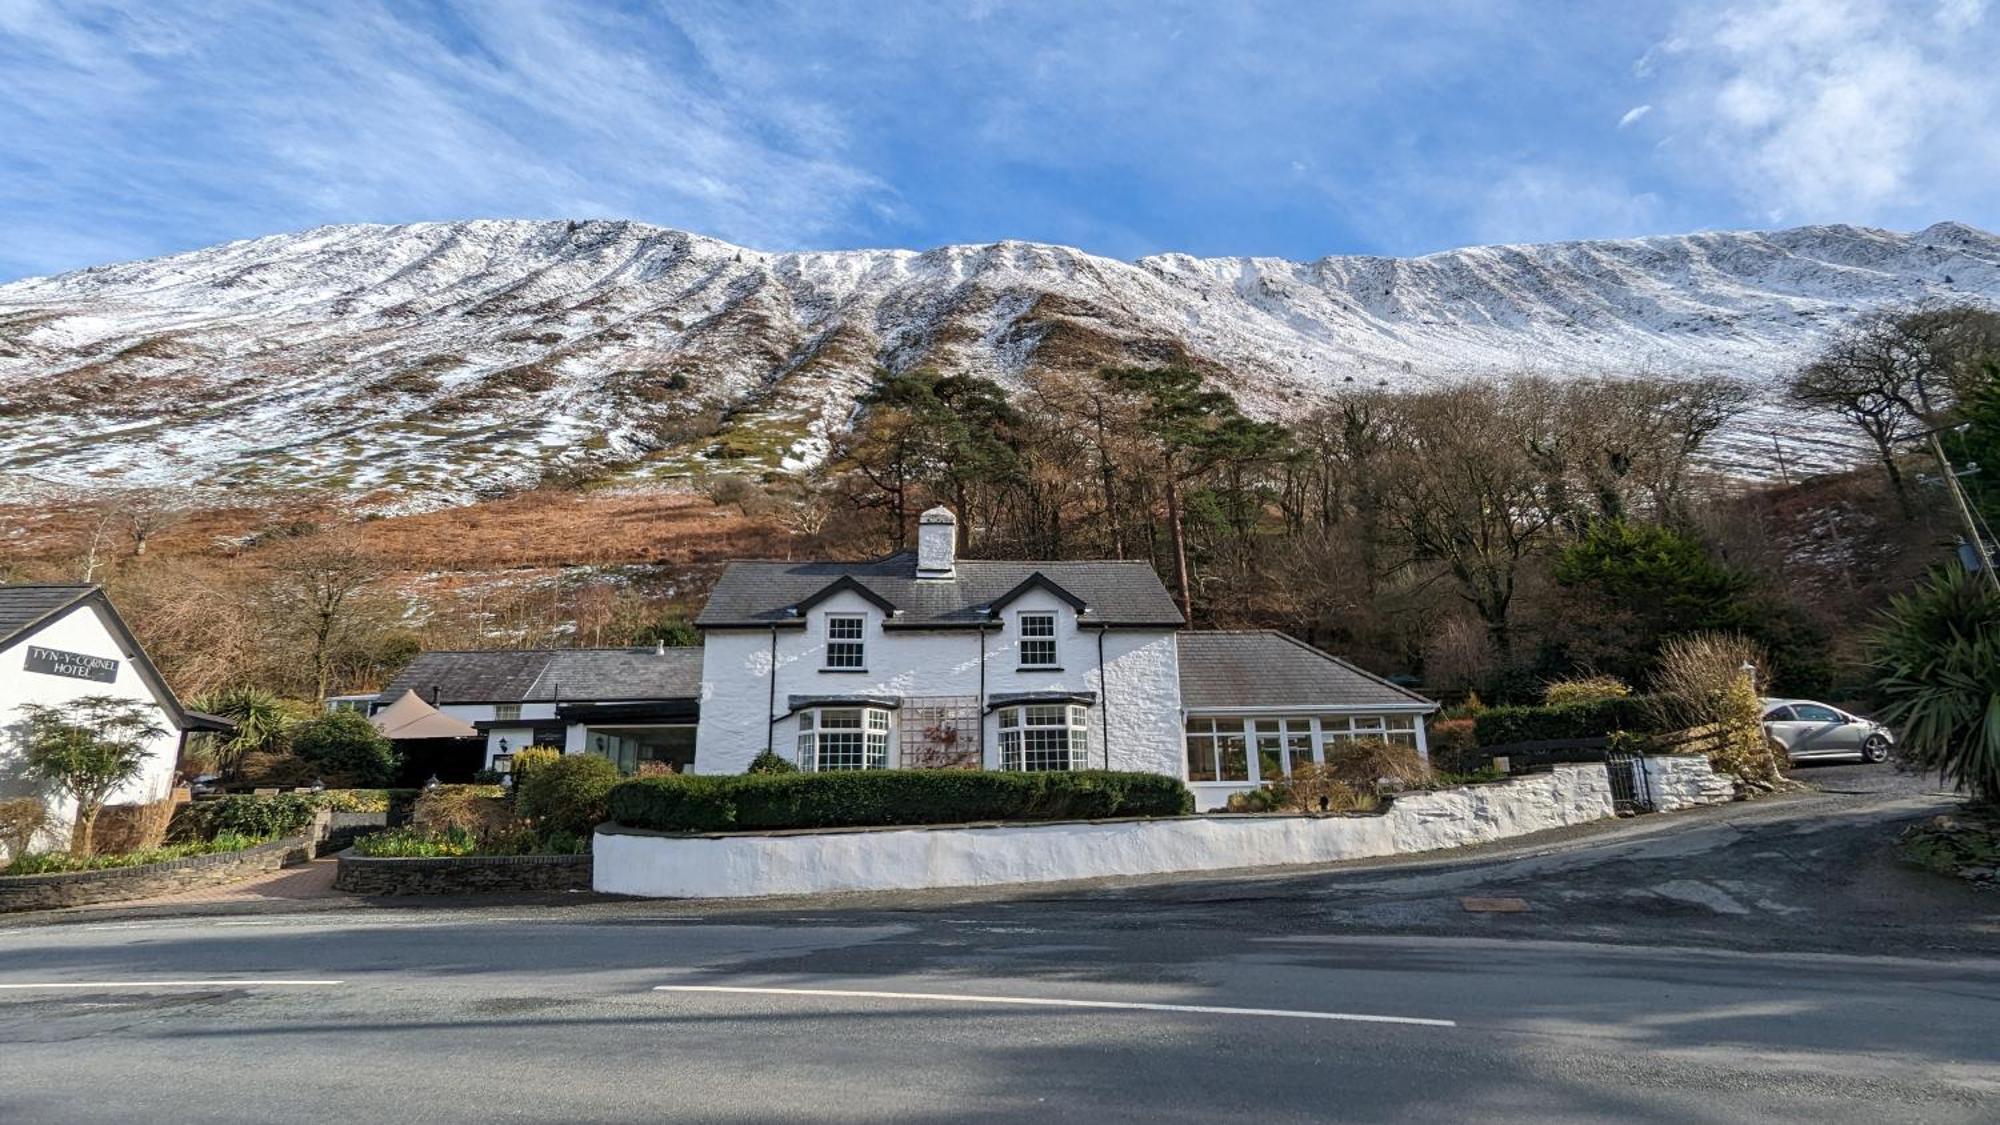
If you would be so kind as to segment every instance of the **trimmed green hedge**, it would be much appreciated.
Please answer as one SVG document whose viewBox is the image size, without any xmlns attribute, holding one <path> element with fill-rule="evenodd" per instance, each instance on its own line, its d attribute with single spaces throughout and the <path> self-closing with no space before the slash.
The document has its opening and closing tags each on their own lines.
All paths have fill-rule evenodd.
<svg viewBox="0 0 2000 1125">
<path fill-rule="evenodd" d="M 1193 810 L 1193 796 L 1180 780 L 1159 774 L 1103 771 L 998 772 L 951 769 L 917 770 L 899 769 L 796 774 L 672 775 L 624 781 L 610 792 L 609 815 L 618 825 L 662 831 L 714 832 L 967 823 L 981 821 L 1037 821 L 1183 815 Z"/>
<path fill-rule="evenodd" d="M 236 795 L 195 802 L 181 806 L 174 815 L 169 830 L 170 839 L 186 841 L 203 841 L 231 835 L 263 839 L 296 835 L 312 824 L 323 800 L 314 794 L 287 794 L 269 795 Z"/>
<path fill-rule="evenodd" d="M 1474 733 L 1479 746 L 1486 747 L 1525 742 L 1599 738 L 1619 731 L 1652 732 L 1659 725 L 1647 696 L 1631 696 L 1557 705 L 1496 707 L 1481 712 L 1474 718 Z"/>
</svg>

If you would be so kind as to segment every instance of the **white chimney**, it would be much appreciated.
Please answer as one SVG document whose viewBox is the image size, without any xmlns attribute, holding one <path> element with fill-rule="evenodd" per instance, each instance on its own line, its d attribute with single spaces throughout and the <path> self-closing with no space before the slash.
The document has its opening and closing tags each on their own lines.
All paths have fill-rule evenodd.
<svg viewBox="0 0 2000 1125">
<path fill-rule="evenodd" d="M 957 533 L 957 519 L 950 509 L 939 506 L 926 511 L 919 517 L 918 540 L 917 577 L 922 578 L 951 578 L 955 576 L 955 557 Z"/>
</svg>

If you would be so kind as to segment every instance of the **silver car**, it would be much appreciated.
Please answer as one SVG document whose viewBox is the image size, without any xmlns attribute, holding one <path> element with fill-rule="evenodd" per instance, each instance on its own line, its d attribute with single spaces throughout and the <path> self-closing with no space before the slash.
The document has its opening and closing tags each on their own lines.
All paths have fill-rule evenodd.
<svg viewBox="0 0 2000 1125">
<path fill-rule="evenodd" d="M 1764 704 L 1763 726 L 1768 736 L 1782 747 L 1792 761 L 1836 757 L 1858 757 L 1865 762 L 1883 762 L 1888 756 L 1894 740 L 1891 731 L 1883 725 L 1816 701 L 1767 699 Z"/>
</svg>

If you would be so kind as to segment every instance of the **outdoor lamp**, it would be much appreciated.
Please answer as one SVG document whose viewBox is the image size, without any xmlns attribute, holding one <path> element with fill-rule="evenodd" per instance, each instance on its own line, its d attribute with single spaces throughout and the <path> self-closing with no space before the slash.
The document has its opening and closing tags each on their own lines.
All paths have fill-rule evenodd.
<svg viewBox="0 0 2000 1125">
<path fill-rule="evenodd" d="M 437 776 L 434 773 L 425 783 L 423 787 L 426 791 L 434 791 L 440 787 L 441 783 Z"/>
<path fill-rule="evenodd" d="M 312 792 L 317 793 L 325 792 L 326 786 L 323 779 L 316 777 L 312 782 L 310 786 Z"/>
</svg>

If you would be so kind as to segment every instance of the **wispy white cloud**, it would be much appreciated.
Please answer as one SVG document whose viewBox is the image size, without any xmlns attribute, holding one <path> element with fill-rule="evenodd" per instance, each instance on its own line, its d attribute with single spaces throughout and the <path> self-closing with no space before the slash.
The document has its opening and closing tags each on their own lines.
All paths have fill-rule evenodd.
<svg viewBox="0 0 2000 1125">
<path fill-rule="evenodd" d="M 1877 0 L 1783 0 L 1777 3 L 1701 3 L 1688 8 L 1660 57 L 1661 124 L 1677 142 L 1671 149 L 1705 172 L 1724 177 L 1741 199 L 1768 221 L 1921 222 L 1984 206 L 2000 164 L 2000 74 L 1993 62 L 2000 39 L 1981 0 L 1950 0 L 1921 6 Z"/>
<path fill-rule="evenodd" d="M 1652 104 L 1642 104 L 1626 111 L 1620 118 L 1617 124 L 1618 129 L 1628 128 L 1648 115 L 1653 109 Z"/>
<path fill-rule="evenodd" d="M 191 7 L 3 0 L 0 11 L 0 136 L 0 210 L 65 216 L 100 232 L 123 226 L 251 234 L 312 222 L 487 215 L 647 214 L 749 244 L 788 246 L 823 238 L 894 194 L 884 182 L 848 158 L 838 110 L 807 97 L 747 90 L 666 17 L 623 10 L 485 3 L 425 10 L 364 0 L 327 7 L 239 2 Z"/>
</svg>

